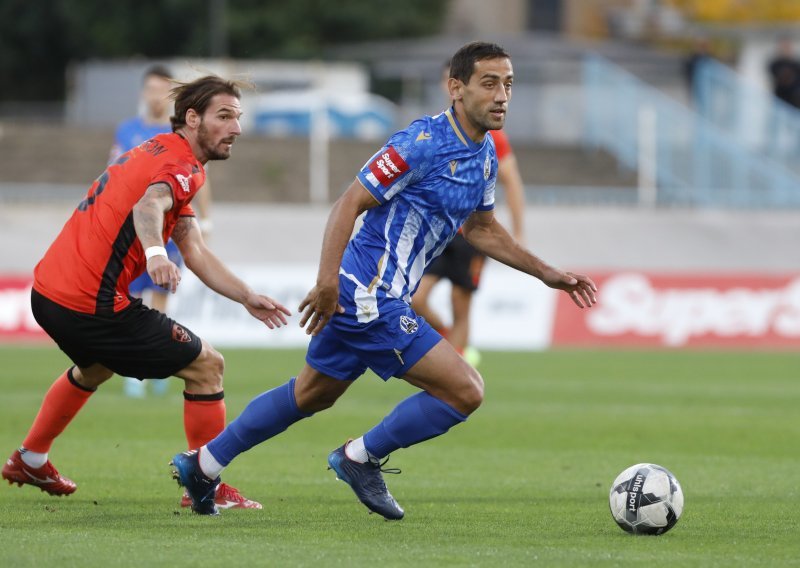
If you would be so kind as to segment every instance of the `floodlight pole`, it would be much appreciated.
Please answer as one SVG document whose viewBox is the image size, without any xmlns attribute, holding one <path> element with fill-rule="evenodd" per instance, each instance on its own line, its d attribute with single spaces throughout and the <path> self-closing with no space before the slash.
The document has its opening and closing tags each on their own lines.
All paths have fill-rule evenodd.
<svg viewBox="0 0 800 568">
<path fill-rule="evenodd" d="M 638 164 L 638 201 L 640 206 L 654 208 L 657 204 L 657 137 L 656 133 L 657 123 L 656 111 L 650 106 L 644 105 L 639 108 L 638 115 L 638 154 L 637 158 Z"/>
<path fill-rule="evenodd" d="M 310 114 L 309 153 L 309 171 L 310 201 L 314 204 L 327 204 L 329 196 L 328 178 L 329 170 L 329 142 L 330 134 L 327 105 L 325 91 L 321 88 L 312 90 L 312 106 Z"/>
</svg>

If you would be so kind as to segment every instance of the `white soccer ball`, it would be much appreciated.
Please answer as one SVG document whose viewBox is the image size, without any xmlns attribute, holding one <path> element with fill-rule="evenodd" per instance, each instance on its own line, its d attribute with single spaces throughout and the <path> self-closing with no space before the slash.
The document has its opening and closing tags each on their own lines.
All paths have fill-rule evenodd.
<svg viewBox="0 0 800 568">
<path fill-rule="evenodd" d="M 635 534 L 660 535 L 671 529 L 678 521 L 683 511 L 684 497 L 679 483 L 673 474 L 661 466 L 648 463 L 642 463 L 631 466 L 618 475 L 611 487 L 609 501 L 612 516 L 618 525 L 627 532 Z"/>
</svg>

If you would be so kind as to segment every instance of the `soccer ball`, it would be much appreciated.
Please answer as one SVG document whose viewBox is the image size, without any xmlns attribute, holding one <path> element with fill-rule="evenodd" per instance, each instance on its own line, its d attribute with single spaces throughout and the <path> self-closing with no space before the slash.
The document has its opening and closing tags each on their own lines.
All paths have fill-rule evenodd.
<svg viewBox="0 0 800 568">
<path fill-rule="evenodd" d="M 660 535 L 671 529 L 678 521 L 683 511 L 684 501 L 682 489 L 673 474 L 661 466 L 647 463 L 642 463 L 631 466 L 618 475 L 611 487 L 609 501 L 612 516 L 618 525 L 627 532 L 635 534 Z"/>
</svg>

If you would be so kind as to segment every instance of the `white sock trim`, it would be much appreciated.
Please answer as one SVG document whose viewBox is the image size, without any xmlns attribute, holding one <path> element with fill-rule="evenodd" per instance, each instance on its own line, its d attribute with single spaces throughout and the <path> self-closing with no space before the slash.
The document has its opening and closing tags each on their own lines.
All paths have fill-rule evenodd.
<svg viewBox="0 0 800 568">
<path fill-rule="evenodd" d="M 29 466 L 36 469 L 40 468 L 46 464 L 48 460 L 48 453 L 38 453 L 24 448 L 20 448 L 20 455 L 23 462 Z"/>
<path fill-rule="evenodd" d="M 348 458 L 358 463 L 366 463 L 369 459 L 369 454 L 365 448 L 363 436 L 348 443 L 345 447 L 345 453 Z"/>
<path fill-rule="evenodd" d="M 198 452 L 199 465 L 204 474 L 211 479 L 216 479 L 224 469 L 225 466 L 221 465 L 214 457 L 204 444 Z"/>
</svg>

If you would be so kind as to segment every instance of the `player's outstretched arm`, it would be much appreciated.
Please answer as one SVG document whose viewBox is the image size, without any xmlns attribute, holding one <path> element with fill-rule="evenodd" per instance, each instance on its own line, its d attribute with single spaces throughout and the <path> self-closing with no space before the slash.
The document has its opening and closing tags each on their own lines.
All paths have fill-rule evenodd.
<svg viewBox="0 0 800 568">
<path fill-rule="evenodd" d="M 579 308 L 590 307 L 596 303 L 597 287 L 588 276 L 563 271 L 551 266 L 516 242 L 506 230 L 496 219 L 492 211 L 474 212 L 463 226 L 464 237 L 477 249 L 488 256 L 511 267 L 531 275 L 541 280 L 549 287 L 565 291 Z"/>
<path fill-rule="evenodd" d="M 175 226 L 172 235 L 173 241 L 177 244 L 187 266 L 203 283 L 216 292 L 243 305 L 252 316 L 261 321 L 271 329 L 285 325 L 287 321 L 285 316 L 292 315 L 290 311 L 280 303 L 269 297 L 255 292 L 232 272 L 206 245 L 197 220 L 193 217 L 182 217 Z"/>
<path fill-rule="evenodd" d="M 339 293 L 338 282 L 339 269 L 345 248 L 351 237 L 357 217 L 369 209 L 379 204 L 376 200 L 363 186 L 356 179 L 334 205 L 329 215 L 324 234 L 319 268 L 316 285 L 311 289 L 298 308 L 302 315 L 300 326 L 306 328 L 306 334 L 317 335 L 336 312 L 342 313 L 343 309 L 338 303 Z"/>
<path fill-rule="evenodd" d="M 172 208 L 173 204 L 172 191 L 166 183 L 157 183 L 148 187 L 143 196 L 134 206 L 132 211 L 135 231 L 145 251 L 152 247 L 161 247 L 161 254 L 152 257 L 147 260 L 147 271 L 155 284 L 173 293 L 175 292 L 180 281 L 180 269 L 167 258 L 164 246 L 162 232 L 164 224 L 164 213 Z"/>
</svg>

